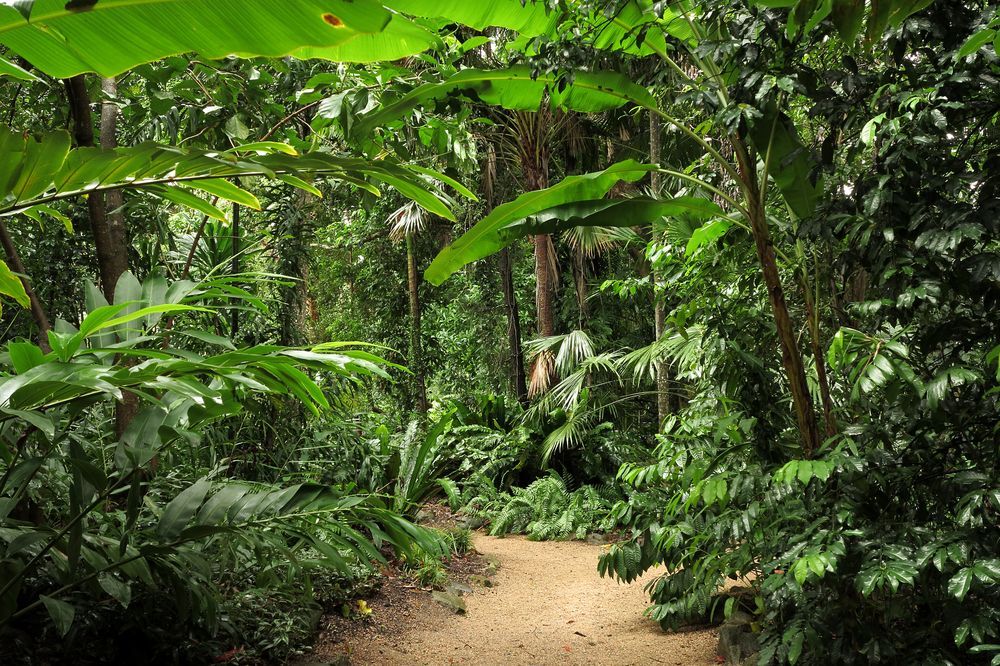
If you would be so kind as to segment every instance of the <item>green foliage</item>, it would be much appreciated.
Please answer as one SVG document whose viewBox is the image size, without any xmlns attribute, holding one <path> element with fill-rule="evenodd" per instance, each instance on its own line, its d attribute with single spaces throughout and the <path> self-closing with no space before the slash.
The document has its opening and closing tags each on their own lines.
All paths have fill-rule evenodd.
<svg viewBox="0 0 1000 666">
<path fill-rule="evenodd" d="M 5 576 L 0 584 L 0 623 L 38 623 L 37 611 L 45 609 L 58 636 L 84 631 L 76 622 L 95 620 L 92 610 L 110 598 L 125 608 L 140 608 L 148 598 L 161 597 L 182 620 L 213 634 L 219 630 L 220 564 L 240 568 L 254 561 L 284 562 L 288 572 L 323 566 L 347 574 L 355 564 L 384 561 L 380 547 L 387 544 L 401 552 L 437 552 L 438 539 L 400 517 L 375 496 L 310 483 L 282 486 L 224 479 L 217 468 L 193 484 L 169 474 L 148 485 L 147 472 L 182 447 L 196 441 L 216 423 L 239 412 L 248 390 L 298 398 L 316 410 L 329 408 L 329 401 L 309 371 L 349 377 L 382 373 L 378 359 L 364 352 L 284 349 L 262 346 L 204 356 L 191 351 L 158 348 L 166 335 L 178 336 L 185 329 L 157 329 L 163 315 L 209 314 L 216 295 L 210 285 L 167 281 L 155 274 L 140 283 L 127 273 L 118 284 L 116 305 L 96 305 L 78 327 L 50 333 L 51 353 L 25 342 L 9 343 L 8 356 L 13 372 L 0 381 L 7 416 L 2 429 L 3 474 L 0 478 L 0 522 Z M 101 431 L 100 416 L 125 390 L 142 399 L 137 414 L 118 441 Z M 141 361 L 123 364 L 116 357 Z"/>
<path fill-rule="evenodd" d="M 602 492 L 587 484 L 569 492 L 563 479 L 554 471 L 548 475 L 538 479 L 524 488 L 514 488 L 511 493 L 500 493 L 487 481 L 481 480 L 476 490 L 481 493 L 471 498 L 464 510 L 470 514 L 482 516 L 490 520 L 490 535 L 526 534 L 530 540 L 552 540 L 570 538 L 583 539 L 590 531 L 607 532 L 614 528 L 614 521 L 609 519 L 607 513 L 611 505 L 607 492 Z"/>
</svg>

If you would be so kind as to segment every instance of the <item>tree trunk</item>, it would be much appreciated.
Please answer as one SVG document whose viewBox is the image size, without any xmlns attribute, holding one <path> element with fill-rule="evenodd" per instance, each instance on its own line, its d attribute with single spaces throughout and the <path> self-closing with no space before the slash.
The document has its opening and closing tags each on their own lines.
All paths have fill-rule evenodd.
<svg viewBox="0 0 1000 666">
<path fill-rule="evenodd" d="M 742 140 L 735 136 L 732 141 L 745 191 L 750 225 L 758 259 L 769 298 L 781 348 L 783 364 L 789 384 L 803 449 L 803 456 L 808 459 L 819 446 L 820 440 L 812 400 L 809 393 L 803 363 L 780 280 L 773 246 L 760 189 L 757 182 L 756 166 Z"/>
<path fill-rule="evenodd" d="M 230 270 L 233 277 L 240 272 L 240 212 L 241 208 L 239 204 L 234 203 L 232 207 L 232 217 L 231 232 L 232 238 L 231 265 Z M 235 304 L 231 311 L 231 338 L 235 345 L 239 329 L 239 309 L 238 304 Z M 235 182 L 239 186 L 239 179 Z"/>
<path fill-rule="evenodd" d="M 578 309 L 578 329 L 586 330 L 589 318 L 589 312 L 587 300 L 588 294 L 586 278 L 586 258 L 582 250 L 578 249 L 574 251 L 574 278 Z"/>
<path fill-rule="evenodd" d="M 128 245 L 124 222 L 121 213 L 121 193 L 116 191 L 103 194 L 93 194 L 87 197 L 91 228 L 94 239 L 102 290 L 109 303 L 114 302 L 114 290 L 121 275 L 128 270 Z M 89 96 L 84 75 L 79 75 L 65 81 L 71 108 L 76 145 L 83 147 L 92 147 L 96 145 Z M 104 102 L 101 111 L 101 147 L 107 149 L 116 148 L 117 109 L 112 103 Z M 116 85 L 113 79 L 102 79 L 102 88 L 109 96 L 115 93 Z"/>
<path fill-rule="evenodd" d="M 817 377 L 824 418 L 825 430 L 826 437 L 831 437 L 837 434 L 838 427 L 834 413 L 825 363 L 825 356 L 822 351 L 819 321 L 813 292 L 806 276 L 803 272 L 802 283 L 810 336 L 810 343 L 816 367 Z"/>
<path fill-rule="evenodd" d="M 102 290 L 108 303 L 114 303 L 115 288 L 119 279 L 128 269 L 129 246 L 122 210 L 122 199 L 120 190 L 102 194 L 92 194 L 87 197 L 91 229 L 94 239 Z M 73 120 L 74 136 L 77 146 L 94 148 L 95 142 L 90 100 L 84 75 L 79 75 L 65 81 Z M 108 150 L 117 147 L 117 108 L 107 100 L 102 103 L 100 118 L 100 148 Z M 132 394 L 125 391 L 123 399 L 116 407 L 115 419 L 116 433 L 120 438 L 138 411 L 138 398 Z M 102 79 L 102 91 L 109 97 L 116 95 L 117 86 L 114 79 Z"/>
<path fill-rule="evenodd" d="M 656 372 L 658 432 L 672 411 L 670 390 L 671 386 L 670 367 L 668 361 L 663 360 L 656 362 Z M 650 163 L 659 165 L 661 160 L 661 125 L 659 116 L 654 113 L 649 112 L 649 131 L 650 135 L 649 150 Z M 655 339 L 659 340 L 665 332 L 666 316 L 666 305 L 663 299 L 654 291 L 654 321 Z M 653 198 L 657 198 L 661 195 L 662 179 L 661 173 L 653 171 L 650 175 Z M 658 276 L 654 271 L 653 276 L 653 285 L 658 282 Z"/>
<path fill-rule="evenodd" d="M 415 386 L 417 394 L 417 409 L 422 412 L 426 412 L 428 408 L 426 393 L 425 377 L 421 349 L 421 316 L 419 298 L 419 278 L 412 234 L 406 234 L 407 269 L 410 313 L 410 361 L 411 369 L 414 374 Z"/>
<path fill-rule="evenodd" d="M 507 331 L 511 362 L 510 368 L 511 382 L 518 400 L 524 407 L 528 404 L 528 394 L 521 339 L 521 327 L 518 304 L 513 279 L 513 265 L 509 250 L 505 248 L 500 252 L 499 261 L 499 269 L 507 322 Z"/>
<path fill-rule="evenodd" d="M 38 328 L 38 339 L 39 347 L 46 353 L 50 350 L 47 334 L 51 327 L 47 315 L 39 298 L 26 277 L 27 273 L 19 254 L 4 223 L 0 219 L 0 239 L 5 251 L 8 266 L 12 272 L 19 274 L 19 278 L 29 299 L 30 310 L 33 318 Z"/>
</svg>

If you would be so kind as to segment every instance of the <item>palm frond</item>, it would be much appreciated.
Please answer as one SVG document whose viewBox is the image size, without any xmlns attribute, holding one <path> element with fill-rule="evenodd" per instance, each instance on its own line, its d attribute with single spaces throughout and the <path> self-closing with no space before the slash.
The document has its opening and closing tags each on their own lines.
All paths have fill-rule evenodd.
<svg viewBox="0 0 1000 666">
<path fill-rule="evenodd" d="M 615 227 L 580 226 L 568 229 L 563 234 L 563 238 L 571 248 L 579 252 L 586 258 L 590 259 L 605 253 L 619 244 L 625 244 L 641 239 L 638 233 L 629 228 Z"/>
<path fill-rule="evenodd" d="M 401 241 L 405 238 L 420 233 L 426 226 L 426 212 L 414 202 L 409 202 L 390 214 L 386 221 L 390 228 L 389 235 L 395 241 Z"/>
</svg>

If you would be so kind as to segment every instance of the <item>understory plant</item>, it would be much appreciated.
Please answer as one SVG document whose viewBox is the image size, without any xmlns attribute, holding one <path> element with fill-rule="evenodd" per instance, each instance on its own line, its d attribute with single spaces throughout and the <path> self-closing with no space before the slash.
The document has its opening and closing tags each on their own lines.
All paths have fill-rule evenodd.
<svg viewBox="0 0 1000 666">
<path fill-rule="evenodd" d="M 63 324 L 47 336 L 51 352 L 25 340 L 8 343 L 5 358 L 9 371 L 0 381 L 5 418 L 0 426 L 0 538 L 3 576 L 0 580 L 0 630 L 16 639 L 8 644 L 25 655 L 44 648 L 46 637 L 59 636 L 64 647 L 88 642 L 113 608 L 127 609 L 132 629 L 113 650 L 130 650 L 156 623 L 141 622 L 144 612 L 166 613 L 207 639 L 228 631 L 238 640 L 243 629 L 224 614 L 229 584 L 273 592 L 322 567 L 349 576 L 386 559 L 382 550 L 442 552 L 441 539 L 407 521 L 375 494 L 309 482 L 287 485 L 242 481 L 227 474 L 225 467 L 199 468 L 196 445 L 205 433 L 221 427 L 242 409 L 247 393 L 294 396 L 315 413 L 329 408 L 322 376 L 359 377 L 385 374 L 377 358 L 362 350 L 259 346 L 237 350 L 227 339 L 162 317 L 210 317 L 215 313 L 216 293 L 209 285 L 173 281 L 154 274 L 141 284 L 128 272 L 119 283 L 115 305 L 96 303 L 77 328 Z M 108 427 L 110 414 L 130 408 L 131 416 L 119 434 Z M 202 350 L 162 346 L 165 339 L 203 341 Z M 247 571 L 253 564 L 254 576 L 239 583 L 234 572 Z"/>
</svg>

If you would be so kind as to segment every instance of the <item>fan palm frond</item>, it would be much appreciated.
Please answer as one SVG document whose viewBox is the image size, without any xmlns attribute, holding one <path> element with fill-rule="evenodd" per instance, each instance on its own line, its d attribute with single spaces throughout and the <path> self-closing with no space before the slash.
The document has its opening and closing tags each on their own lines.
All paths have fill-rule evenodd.
<svg viewBox="0 0 1000 666">
<path fill-rule="evenodd" d="M 640 235 L 630 228 L 616 227 L 590 227 L 582 226 L 571 228 L 564 232 L 563 238 L 571 248 L 580 253 L 586 258 L 590 259 L 605 253 L 619 244 L 625 244 L 641 239 Z"/>
<path fill-rule="evenodd" d="M 392 212 L 385 222 L 390 226 L 389 236 L 395 241 L 400 241 L 410 236 L 420 233 L 426 226 L 426 212 L 415 203 L 411 201 Z"/>
<path fill-rule="evenodd" d="M 528 394 L 531 399 L 545 394 L 548 390 L 555 373 L 554 368 L 555 364 L 553 355 L 550 349 L 543 349 L 534 355 L 534 360 L 532 364 L 528 389 Z"/>
</svg>

